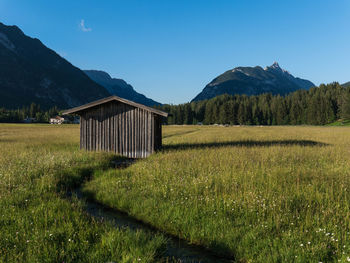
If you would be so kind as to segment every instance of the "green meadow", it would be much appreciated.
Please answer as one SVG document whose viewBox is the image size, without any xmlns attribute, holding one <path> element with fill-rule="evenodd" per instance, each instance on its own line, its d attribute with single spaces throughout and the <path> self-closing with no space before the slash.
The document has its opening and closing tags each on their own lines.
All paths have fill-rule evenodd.
<svg viewBox="0 0 350 263">
<path fill-rule="evenodd" d="M 85 213 L 86 202 L 75 197 L 67 198 L 66 192 L 81 186 L 84 194 L 91 200 L 95 200 L 107 207 L 122 211 L 160 230 L 209 249 L 217 254 L 233 258 L 238 262 L 349 262 L 350 256 L 350 127 L 294 126 L 259 127 L 255 126 L 228 127 L 218 126 L 163 126 L 163 150 L 145 159 L 138 160 L 126 169 L 112 169 L 109 162 L 120 157 L 105 153 L 91 153 L 79 150 L 79 127 L 72 125 L 53 126 L 45 125 L 0 125 L 0 262 L 163 262 L 166 238 L 160 234 L 116 228 L 107 222 L 101 222 L 90 217 Z"/>
<path fill-rule="evenodd" d="M 165 238 L 159 235 L 152 235 L 144 231 L 130 231 L 126 229 L 118 229 L 107 223 L 94 220 L 85 213 L 85 202 L 79 200 L 73 196 L 71 199 L 66 197 L 66 192 L 82 183 L 92 172 L 105 169 L 109 166 L 110 159 L 115 158 L 107 154 L 97 153 L 87 153 L 79 150 L 79 126 L 64 125 L 60 126 L 38 125 L 14 125 L 0 124 L 0 131 L 0 262 L 106 262 L 110 261 L 119 262 L 154 262 L 160 260 L 164 250 Z"/>
</svg>

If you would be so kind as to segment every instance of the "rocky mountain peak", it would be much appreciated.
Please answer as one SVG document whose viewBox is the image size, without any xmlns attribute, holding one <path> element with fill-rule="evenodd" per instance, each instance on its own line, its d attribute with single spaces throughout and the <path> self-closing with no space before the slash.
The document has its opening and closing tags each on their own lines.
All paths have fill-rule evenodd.
<svg viewBox="0 0 350 263">
<path fill-rule="evenodd" d="M 278 63 L 278 62 L 275 61 L 271 66 L 266 66 L 264 69 L 265 71 L 270 70 L 284 71 L 280 66 Z"/>
<path fill-rule="evenodd" d="M 258 66 L 254 67 L 237 67 L 232 70 L 227 71 L 213 79 L 193 100 L 194 101 L 209 99 L 222 94 L 229 94 L 233 95 L 237 94 L 254 95 L 258 95 L 263 93 L 267 93 L 285 95 L 300 89 L 308 89 L 314 86 L 314 84 L 307 80 L 295 77 L 287 71 L 281 68 L 277 62 L 275 62 L 270 66 L 264 67 L 264 69 Z"/>
<path fill-rule="evenodd" d="M 281 68 L 278 63 L 278 62 L 275 61 L 270 67 L 273 68 L 277 69 L 281 69 Z"/>
<path fill-rule="evenodd" d="M 281 73 L 286 73 L 284 74 L 290 75 L 290 73 L 286 70 L 280 67 L 280 64 L 279 66 L 278 62 L 275 61 L 271 66 L 264 67 L 266 68 L 263 70 L 268 71 L 273 71 Z"/>
</svg>

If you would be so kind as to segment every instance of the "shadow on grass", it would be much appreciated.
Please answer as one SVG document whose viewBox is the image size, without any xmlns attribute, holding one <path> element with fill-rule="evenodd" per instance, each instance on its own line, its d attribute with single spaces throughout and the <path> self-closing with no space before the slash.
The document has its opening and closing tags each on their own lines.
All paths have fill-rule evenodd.
<svg viewBox="0 0 350 263">
<path fill-rule="evenodd" d="M 165 135 L 164 134 L 163 139 L 170 138 L 176 136 L 180 136 L 190 134 L 195 132 L 199 130 L 200 129 L 194 129 L 196 130 L 184 131 L 175 133 L 167 135 Z"/>
<path fill-rule="evenodd" d="M 56 188 L 57 192 L 62 192 L 66 193 L 78 188 L 83 184 L 88 181 L 92 179 L 93 174 L 97 171 L 102 171 L 107 170 L 113 168 L 121 168 L 118 166 L 121 162 L 123 164 L 128 162 L 129 158 L 118 156 L 111 156 L 100 162 L 94 162 L 87 164 L 86 163 L 79 166 L 77 166 L 61 171 L 57 175 L 57 180 Z"/>
<path fill-rule="evenodd" d="M 5 143 L 14 142 L 17 140 L 11 139 L 7 139 L 9 138 L 4 139 L 0 138 L 0 143 Z"/>
<path fill-rule="evenodd" d="M 233 147 L 259 147 L 282 146 L 306 146 L 319 147 L 326 146 L 330 145 L 325 143 L 309 140 L 276 140 L 262 141 L 249 140 L 245 141 L 235 141 L 219 142 L 197 143 L 185 143 L 175 144 L 163 145 L 162 149 L 166 151 L 169 150 L 180 150 L 193 149 L 210 148 Z"/>
<path fill-rule="evenodd" d="M 167 239 L 166 249 L 162 254 L 164 260 L 160 262 L 171 262 L 214 263 L 229 263 L 236 262 L 232 251 L 230 251 L 229 247 L 223 243 L 217 242 L 218 243 L 212 242 L 209 249 L 201 245 L 191 244 L 190 242 L 184 239 L 157 228 L 149 223 L 143 221 L 129 215 L 127 212 L 116 209 L 97 200 L 94 192 L 88 191 L 81 191 L 79 190 L 76 194 L 87 201 L 85 209 L 88 214 L 102 222 L 109 222 L 116 227 L 124 229 L 127 228 L 135 231 L 140 230 L 147 231 L 151 233 L 164 235 Z M 174 260 L 167 261 L 172 258 Z"/>
<path fill-rule="evenodd" d="M 129 229 L 134 231 L 141 230 L 147 231 L 151 233 L 164 235 L 168 239 L 165 250 L 161 252 L 160 258 L 161 262 L 201 262 L 206 263 L 219 262 L 228 263 L 234 261 L 234 256 L 229 251 L 225 244 L 211 244 L 212 251 L 200 245 L 191 244 L 187 241 L 183 239 L 160 230 L 150 224 L 137 219 L 129 215 L 125 211 L 121 211 L 96 200 L 95 192 L 83 191 L 82 189 L 85 183 L 93 179 L 96 172 L 103 171 L 114 168 L 123 169 L 131 165 L 135 161 L 130 159 L 122 157 L 109 158 L 105 162 L 100 163 L 86 164 L 79 167 L 74 167 L 60 172 L 57 184 L 57 191 L 62 197 L 70 199 L 73 195 L 85 202 L 84 211 L 91 217 L 100 222 L 108 222 L 118 228 L 125 229 Z"/>
</svg>

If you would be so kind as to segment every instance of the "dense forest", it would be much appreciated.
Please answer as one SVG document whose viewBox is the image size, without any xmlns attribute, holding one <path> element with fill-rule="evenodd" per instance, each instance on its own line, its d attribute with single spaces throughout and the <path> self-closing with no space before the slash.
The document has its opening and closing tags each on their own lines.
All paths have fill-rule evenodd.
<svg viewBox="0 0 350 263">
<path fill-rule="evenodd" d="M 182 104 L 178 105 L 164 105 L 158 108 L 169 113 L 168 124 L 195 124 L 199 123 L 208 124 L 252 125 L 297 125 L 301 124 L 322 125 L 333 122 L 341 118 L 349 119 L 350 115 L 350 87 L 346 88 L 342 87 L 338 82 L 325 85 L 324 84 L 309 90 L 299 90 L 286 96 L 274 96 L 270 94 L 264 94 L 255 96 L 235 95 L 222 95 L 209 100 Z"/>
<path fill-rule="evenodd" d="M 339 119 L 350 119 L 350 87 L 343 87 L 337 82 L 325 85 L 323 84 L 318 87 L 307 90 L 299 90 L 286 96 L 276 96 L 269 94 L 264 94 L 255 96 L 237 95 L 223 95 L 207 100 L 177 105 L 166 105 L 158 106 L 157 108 L 170 113 L 166 123 L 171 124 L 196 124 L 200 123 L 207 124 L 251 125 L 297 125 L 301 124 L 322 125 L 333 122 Z M 49 122 L 49 118 L 58 115 L 59 111 L 55 106 L 48 111 L 41 110 L 39 105 L 32 103 L 30 107 L 14 110 L 7 110 L 0 107 L 0 122 L 22 122 L 27 118 L 35 118 L 35 122 Z"/>
</svg>

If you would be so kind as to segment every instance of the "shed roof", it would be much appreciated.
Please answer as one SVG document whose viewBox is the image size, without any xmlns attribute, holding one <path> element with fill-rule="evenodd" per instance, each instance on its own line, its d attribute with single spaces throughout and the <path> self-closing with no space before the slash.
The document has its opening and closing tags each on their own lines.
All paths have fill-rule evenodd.
<svg viewBox="0 0 350 263">
<path fill-rule="evenodd" d="M 136 103 L 132 101 L 118 97 L 119 96 L 112 96 L 92 102 L 86 104 L 81 106 L 69 109 L 63 112 L 63 115 L 71 114 L 74 113 L 79 114 L 79 112 L 105 103 L 113 101 L 117 101 L 123 103 L 139 108 L 146 110 L 159 115 L 162 116 L 167 117 L 168 113 L 149 107 L 142 104 Z"/>
</svg>

